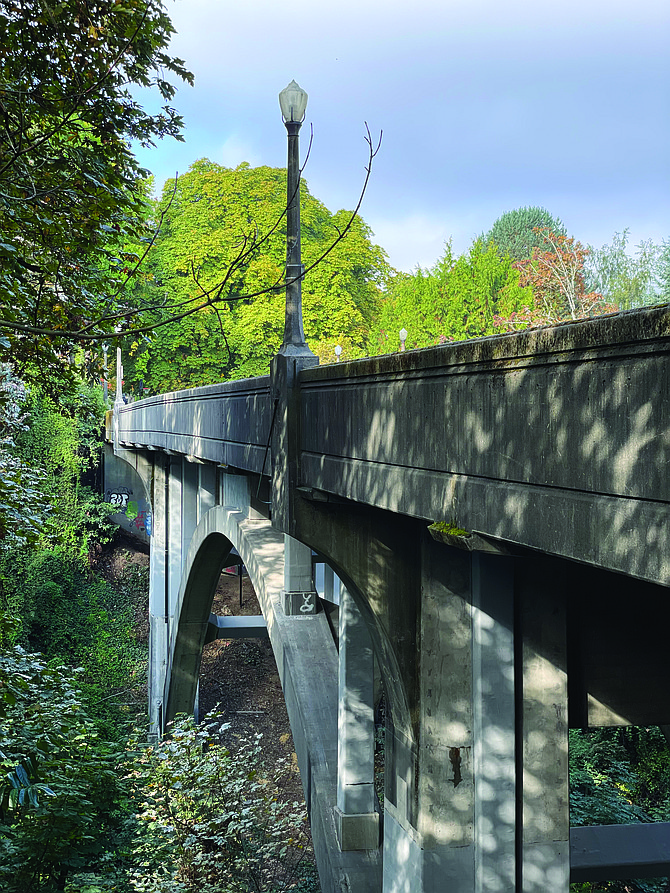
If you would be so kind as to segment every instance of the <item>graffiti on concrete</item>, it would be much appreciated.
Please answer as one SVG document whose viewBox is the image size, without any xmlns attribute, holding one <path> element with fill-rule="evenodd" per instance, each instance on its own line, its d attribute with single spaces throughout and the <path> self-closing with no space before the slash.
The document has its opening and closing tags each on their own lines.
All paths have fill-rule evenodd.
<svg viewBox="0 0 670 893">
<path fill-rule="evenodd" d="M 316 613 L 315 596 L 316 594 L 313 592 L 305 592 L 301 594 L 303 598 L 303 603 L 300 607 L 300 611 L 305 614 L 310 613 Z"/>
<path fill-rule="evenodd" d="M 150 510 L 141 510 L 143 511 L 138 511 L 130 521 L 130 529 L 134 528 L 140 532 L 144 532 L 147 536 L 151 536 L 151 523 L 152 519 Z"/>
<path fill-rule="evenodd" d="M 125 510 L 127 506 L 129 499 L 133 492 L 131 489 L 122 486 L 115 489 L 108 488 L 105 493 L 105 502 L 110 504 L 115 507 Z"/>
<path fill-rule="evenodd" d="M 123 513 L 128 522 L 127 526 L 131 531 L 136 530 L 150 537 L 152 532 L 152 517 L 150 509 L 140 509 L 140 502 L 131 498 L 133 494 L 132 488 L 122 487 L 108 488 L 105 493 L 105 501 L 113 506 L 119 513 Z"/>
</svg>

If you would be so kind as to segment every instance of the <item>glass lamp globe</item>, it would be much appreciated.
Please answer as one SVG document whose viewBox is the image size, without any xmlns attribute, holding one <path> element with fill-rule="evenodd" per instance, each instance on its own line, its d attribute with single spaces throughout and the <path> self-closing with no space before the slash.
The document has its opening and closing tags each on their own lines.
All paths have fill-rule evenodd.
<svg viewBox="0 0 670 893">
<path fill-rule="evenodd" d="M 291 122 L 301 123 L 304 118 L 308 98 L 308 94 L 300 88 L 296 81 L 292 80 L 289 85 L 280 92 L 279 97 L 280 106 L 283 118 L 286 123 Z"/>
</svg>

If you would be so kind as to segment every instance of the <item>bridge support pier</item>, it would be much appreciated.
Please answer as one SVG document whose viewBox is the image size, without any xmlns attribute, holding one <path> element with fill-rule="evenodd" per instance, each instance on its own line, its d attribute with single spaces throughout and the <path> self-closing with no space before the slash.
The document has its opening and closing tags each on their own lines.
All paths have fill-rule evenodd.
<svg viewBox="0 0 670 893">
<path fill-rule="evenodd" d="M 535 570 L 533 562 L 517 564 L 511 558 L 483 553 L 461 553 L 426 542 L 422 556 L 421 683 L 421 735 L 418 751 L 418 821 L 416 830 L 398 820 L 393 811 L 385 818 L 384 893 L 398 893 L 418 889 L 431 893 L 450 888 L 485 893 L 569 893 L 569 844 L 565 612 L 558 582 Z"/>
<path fill-rule="evenodd" d="M 167 669 L 169 608 L 168 601 L 168 515 L 167 508 L 168 474 L 166 456 L 157 453 L 154 457 L 151 487 L 153 524 L 150 555 L 149 607 L 150 632 L 149 677 L 148 683 L 149 699 L 149 740 L 156 740 L 161 736 L 163 729 L 163 706 L 162 697 Z"/>
<path fill-rule="evenodd" d="M 530 567 L 519 587 L 518 633 L 522 641 L 521 667 L 516 668 L 523 691 L 523 707 L 517 723 L 520 727 L 522 770 L 523 851 L 521 857 L 522 893 L 543 893 L 548 890 L 568 892 L 570 871 L 568 765 L 568 703 L 566 661 L 566 623 L 565 602 L 556 591 L 557 586 L 566 582 L 555 579 L 549 581 L 546 575 Z"/>
<path fill-rule="evenodd" d="M 313 581 L 312 558 L 312 549 L 285 533 L 284 538 L 284 588 L 282 594 L 282 601 L 284 613 L 288 615 L 308 615 L 317 613 L 317 596 Z"/>
<path fill-rule="evenodd" d="M 351 595 L 342 587 L 340 592 L 339 621 L 338 737 L 338 768 L 337 801 L 335 812 L 339 844 L 342 850 L 375 850 L 379 844 L 379 816 L 377 812 L 374 785 L 374 660 L 371 639 L 366 625 Z"/>
<path fill-rule="evenodd" d="M 419 526 L 385 525 L 383 517 L 359 510 L 348 514 L 312 502 L 305 506 L 304 536 L 312 535 L 314 548 L 330 559 L 351 592 L 365 595 L 356 602 L 375 644 L 391 711 L 387 715 L 383 852 L 383 893 L 461 893 L 568 893 L 569 885 L 565 581 L 554 564 L 540 559 L 461 549 L 432 541 Z M 367 696 L 362 694 L 340 704 L 340 717 L 361 721 Z M 347 639 L 340 642 L 343 679 L 350 677 L 353 692 L 358 681 L 347 660 Z M 338 791 L 338 819 L 346 802 L 346 759 L 342 759 Z M 340 741 L 340 757 L 352 746 L 345 735 Z M 406 723 L 400 708 L 403 690 L 407 698 Z M 364 724 L 348 726 L 365 740 Z M 365 748 L 353 762 L 365 767 Z M 340 825 L 340 842 L 346 847 L 344 824 Z M 360 657 L 365 649 L 360 643 L 353 648 Z M 340 605 L 346 631 L 348 614 Z M 357 777 L 364 791 L 368 778 Z"/>
</svg>

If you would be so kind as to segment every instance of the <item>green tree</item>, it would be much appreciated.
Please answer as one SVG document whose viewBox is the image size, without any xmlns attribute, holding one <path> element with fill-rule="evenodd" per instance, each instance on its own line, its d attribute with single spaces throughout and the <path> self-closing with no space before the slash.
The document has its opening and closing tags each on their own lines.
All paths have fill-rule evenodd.
<svg viewBox="0 0 670 893">
<path fill-rule="evenodd" d="M 0 551 L 36 540 L 46 519 L 47 505 L 41 492 L 46 477 L 44 470 L 24 461 L 18 442 L 28 429 L 27 420 L 28 391 L 22 381 L 17 378 L 8 363 L 1 363 L 0 368 Z"/>
<path fill-rule="evenodd" d="M 267 373 L 269 362 L 281 344 L 284 323 L 285 207 L 286 182 L 284 170 L 243 164 L 232 170 L 205 159 L 195 162 L 175 186 L 167 186 L 156 212 L 165 211 L 160 234 L 147 261 L 147 277 L 135 294 L 136 305 L 152 305 L 159 309 L 144 312 L 148 323 L 158 326 L 149 335 L 127 344 L 126 380 L 137 385 L 141 379 L 152 393 Z M 317 351 L 346 338 L 350 355 L 362 355 L 379 300 L 380 288 L 388 272 L 384 252 L 370 241 L 371 231 L 361 219 L 341 210 L 333 215 L 309 191 L 304 181 L 301 188 L 303 262 L 309 270 L 302 285 L 306 338 Z M 179 320 L 179 307 L 187 311 L 201 303 L 201 308 Z M 346 240 L 336 240 L 348 228 Z"/>
<path fill-rule="evenodd" d="M 517 261 L 529 259 L 532 255 L 534 248 L 544 248 L 544 243 L 539 230 L 548 229 L 557 235 L 567 235 L 565 228 L 561 221 L 551 215 L 549 211 L 541 207 L 523 207 L 506 212 L 497 219 L 488 233 L 482 237 L 484 244 L 494 242 L 498 247 L 501 254 L 508 253 L 513 260 Z"/>
<path fill-rule="evenodd" d="M 39 541 L 42 546 L 64 545 L 86 559 L 96 543 L 111 541 L 111 525 L 106 524 L 100 498 L 82 483 L 82 478 L 97 466 L 99 459 L 101 426 L 105 410 L 100 387 L 87 385 L 80 378 L 74 380 L 72 392 L 61 394 L 58 405 L 37 383 L 31 386 L 24 403 L 23 427 L 17 436 L 14 451 L 22 467 L 40 475 L 39 492 L 34 494 L 40 505 Z"/>
<path fill-rule="evenodd" d="M 497 316 L 506 316 L 528 305 L 533 300 L 530 290 L 519 285 L 519 274 L 508 255 L 501 256 L 496 245 L 477 240 L 465 255 L 455 258 L 449 243 L 444 254 L 432 268 L 425 270 L 419 268 L 412 274 L 399 274 L 390 281 L 371 340 L 371 352 L 378 353 L 398 350 L 400 328 L 408 331 L 407 347 L 414 348 L 493 334 L 497 331 Z"/>
<path fill-rule="evenodd" d="M 634 254 L 630 253 L 629 244 L 629 233 L 627 229 L 620 233 L 615 233 L 611 243 L 596 249 L 590 246 L 584 269 L 587 291 L 601 293 L 608 303 L 617 305 L 623 310 L 647 305 L 659 300 L 662 290 L 662 284 L 659 277 L 662 267 L 663 246 L 656 245 L 650 240 L 644 241 L 637 245 Z"/>
<path fill-rule="evenodd" d="M 0 330 L 6 337 L 0 341 L 0 358 L 12 362 L 24 377 L 50 369 L 51 378 L 73 378 L 66 360 L 72 345 L 111 331 L 125 309 L 124 282 L 133 273 L 118 248 L 126 238 L 145 238 L 143 172 L 129 147 L 132 139 L 147 145 L 166 134 L 180 139 L 181 121 L 170 104 L 176 90 L 169 78 L 192 80 L 181 61 L 165 53 L 173 28 L 160 0 L 79 0 L 75 3 L 40 0 L 6 0 L 0 6 Z M 155 88 L 165 104 L 157 114 L 148 114 L 130 93 L 129 84 Z"/>
<path fill-rule="evenodd" d="M 136 868 L 130 872 L 131 887 L 139 893 L 217 893 L 224 890 L 231 893 L 318 889 L 318 883 L 303 858 L 308 842 L 303 828 L 305 819 L 296 802 L 290 807 L 277 801 L 277 790 L 289 768 L 282 762 L 271 767 L 264 763 L 260 734 L 250 741 L 241 741 L 234 755 L 219 743 L 220 722 L 212 713 L 197 727 L 191 718 L 179 717 L 172 726 L 170 738 L 148 749 L 131 766 L 136 779 L 142 782 L 141 822 L 134 851 Z"/>
<path fill-rule="evenodd" d="M 670 301 L 670 239 L 667 239 L 662 242 L 658 260 L 657 271 L 657 278 L 659 286 L 659 296 L 661 300 L 665 302 Z"/>
<path fill-rule="evenodd" d="M 570 822 L 572 826 L 620 824 L 657 821 L 667 821 L 670 814 L 670 751 L 663 735 L 657 727 L 596 728 L 588 731 L 570 730 Z M 653 879 L 590 882 L 570 885 L 573 893 L 595 893 L 602 890 L 611 893 L 667 893 L 666 882 Z"/>
</svg>

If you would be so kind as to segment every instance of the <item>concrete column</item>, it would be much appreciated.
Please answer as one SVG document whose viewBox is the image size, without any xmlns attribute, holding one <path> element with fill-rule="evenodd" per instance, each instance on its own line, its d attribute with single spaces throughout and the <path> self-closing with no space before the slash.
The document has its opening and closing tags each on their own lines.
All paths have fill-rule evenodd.
<svg viewBox="0 0 670 893">
<path fill-rule="evenodd" d="M 183 563 L 182 520 L 183 514 L 182 493 L 183 495 L 182 471 L 185 460 L 177 456 L 170 456 L 168 461 L 169 475 L 167 514 L 168 577 L 168 612 L 169 616 L 168 627 L 171 634 L 176 622 L 175 613 L 181 580 Z"/>
<path fill-rule="evenodd" d="M 522 865 L 522 893 L 569 893 L 569 845 L 568 748 L 565 602 L 557 588 L 558 583 L 545 568 L 533 578 L 525 589 L 520 616 L 523 639 L 522 664 L 523 690 L 523 707 L 521 721 L 523 764 L 522 782 L 523 840 Z"/>
<path fill-rule="evenodd" d="M 419 744 L 419 793 L 417 831 L 398 819 L 390 824 L 385 855 L 385 893 L 443 893 L 514 893 L 516 889 L 516 788 L 515 672 L 513 564 L 507 558 L 491 554 L 471 553 L 429 542 L 425 543 L 422 554 L 421 651 L 421 738 Z M 387 873 L 386 858 L 391 847 L 395 868 Z M 403 848 L 408 857 L 404 861 L 395 854 Z"/>
<path fill-rule="evenodd" d="M 338 771 L 337 804 L 335 812 L 339 843 L 342 850 L 375 849 L 379 844 L 379 824 L 374 787 L 374 663 L 371 639 L 365 623 L 353 599 L 346 589 L 340 591 L 339 630 L 338 737 Z"/>
<path fill-rule="evenodd" d="M 150 580 L 149 603 L 150 641 L 148 699 L 149 703 L 149 738 L 154 740 L 162 734 L 163 714 L 163 694 L 167 665 L 168 641 L 167 629 L 168 615 L 167 566 L 166 556 L 167 542 L 167 487 L 166 458 L 157 452 L 154 457 L 152 496 L 152 535 L 150 541 Z"/>
<path fill-rule="evenodd" d="M 483 553 L 472 553 L 472 638 L 474 823 L 475 893 L 508 893 L 515 890 L 516 878 L 515 842 L 516 832 L 515 679 L 513 565 L 511 559 Z"/>
<path fill-rule="evenodd" d="M 197 514 L 197 523 L 199 523 L 207 512 L 216 504 L 216 465 L 205 464 L 203 465 L 198 465 L 199 480 Z"/>
<path fill-rule="evenodd" d="M 420 739 L 418 743 L 418 814 L 416 831 L 400 815 L 390 824 L 385 814 L 384 893 L 413 893 L 417 890 L 433 893 L 440 891 L 471 893 L 475 888 L 475 790 L 473 744 L 474 713 L 473 704 L 473 622 L 470 553 L 425 540 L 422 548 L 421 581 L 420 667 Z M 391 872 L 387 871 L 387 854 L 392 860 Z"/>
<path fill-rule="evenodd" d="M 197 464 L 187 461 L 183 463 L 182 476 L 182 553 L 185 558 L 194 532 L 198 522 L 197 518 L 199 477 L 199 468 Z"/>
<path fill-rule="evenodd" d="M 323 568 L 324 594 L 323 598 L 327 601 L 339 604 L 339 601 L 336 601 L 334 584 L 335 576 L 331 567 L 324 563 Z M 340 593 L 338 588 L 338 598 Z"/>
<path fill-rule="evenodd" d="M 316 593 L 313 582 L 312 573 L 312 554 L 310 548 L 297 540 L 285 534 L 284 539 L 284 589 L 282 595 L 283 606 L 285 614 L 302 616 L 316 613 L 317 609 Z"/>
</svg>

